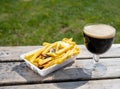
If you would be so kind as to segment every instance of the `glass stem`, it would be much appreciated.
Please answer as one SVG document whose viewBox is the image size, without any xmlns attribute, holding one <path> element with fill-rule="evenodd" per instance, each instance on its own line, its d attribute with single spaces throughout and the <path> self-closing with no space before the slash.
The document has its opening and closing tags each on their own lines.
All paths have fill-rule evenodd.
<svg viewBox="0 0 120 89">
<path fill-rule="evenodd" d="M 93 68 L 94 67 L 93 69 L 95 69 L 97 64 L 99 61 L 99 55 L 94 54 L 93 56 L 94 64 Z"/>
<path fill-rule="evenodd" d="M 93 57 L 94 63 L 93 70 L 95 70 L 98 62 L 99 62 L 99 55 L 94 54 Z"/>
<path fill-rule="evenodd" d="M 99 55 L 94 54 L 93 57 L 95 63 L 98 63 L 99 61 Z"/>
</svg>

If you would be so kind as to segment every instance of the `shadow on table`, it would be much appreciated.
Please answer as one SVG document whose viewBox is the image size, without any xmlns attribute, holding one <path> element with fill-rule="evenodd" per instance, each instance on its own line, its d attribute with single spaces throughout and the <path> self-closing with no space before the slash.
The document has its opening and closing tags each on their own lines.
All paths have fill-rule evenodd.
<svg viewBox="0 0 120 89">
<path fill-rule="evenodd" d="M 31 69 L 27 67 L 25 63 L 21 63 L 19 64 L 14 67 L 13 67 L 12 71 L 14 71 L 21 76 L 17 76 L 17 78 L 21 78 L 22 81 L 26 83 L 36 83 L 40 82 L 39 83 L 44 81 L 47 82 L 47 81 L 49 82 L 53 82 L 53 84 L 57 87 L 61 88 L 62 89 L 73 89 L 81 86 L 88 82 L 87 79 L 88 81 L 91 77 L 91 76 L 84 73 L 82 69 L 83 68 L 71 68 L 72 63 L 68 65 L 67 66 L 60 69 L 44 77 L 42 77 L 36 73 L 31 70 Z M 81 81 L 81 80 L 85 80 L 86 81 Z M 79 80 L 81 82 L 78 82 Z M 75 82 L 76 80 L 77 82 Z"/>
<path fill-rule="evenodd" d="M 66 69 L 68 68 L 64 68 L 59 71 L 57 71 L 54 75 L 53 73 L 53 78 L 58 82 L 54 84 L 55 86 L 60 88 L 63 89 L 74 89 L 78 87 L 82 86 L 88 82 L 88 81 L 91 77 L 91 75 L 86 74 L 83 70 L 82 68 L 72 68 Z"/>
<path fill-rule="evenodd" d="M 36 73 L 34 72 L 31 69 L 27 67 L 27 65 L 23 62 L 17 65 L 15 67 L 13 67 L 12 71 L 15 71 L 18 74 L 23 77 L 22 78 L 24 78 L 25 80 L 28 80 L 24 82 L 37 82 L 37 81 L 42 81 L 44 79 Z M 21 78 L 21 77 L 20 78 Z"/>
<path fill-rule="evenodd" d="M 55 83 L 54 85 L 59 88 L 62 89 L 74 89 L 79 88 L 88 82 L 86 81 L 83 81 L 79 82 L 69 82 L 65 83 L 67 82 L 63 83 Z"/>
</svg>

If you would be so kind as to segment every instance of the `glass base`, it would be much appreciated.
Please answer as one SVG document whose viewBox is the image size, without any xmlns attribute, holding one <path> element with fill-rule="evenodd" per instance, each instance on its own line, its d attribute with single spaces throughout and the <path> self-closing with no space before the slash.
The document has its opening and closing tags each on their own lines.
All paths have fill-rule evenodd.
<svg viewBox="0 0 120 89">
<path fill-rule="evenodd" d="M 90 63 L 86 64 L 83 68 L 83 71 L 87 74 L 93 76 L 103 76 L 105 74 L 107 70 L 106 66 L 102 65 L 104 64 L 99 63 L 93 64 L 95 63 Z"/>
</svg>

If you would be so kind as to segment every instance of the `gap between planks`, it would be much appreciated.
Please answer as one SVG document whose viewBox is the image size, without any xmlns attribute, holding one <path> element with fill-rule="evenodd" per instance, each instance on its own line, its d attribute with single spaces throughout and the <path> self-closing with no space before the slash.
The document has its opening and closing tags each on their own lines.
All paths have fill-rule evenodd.
<svg viewBox="0 0 120 89">
<path fill-rule="evenodd" d="M 8 86 L 4 86 L 0 87 L 0 89 L 94 89 L 92 88 L 97 89 L 119 89 L 120 87 L 120 79 L 110 79 L 106 80 L 100 80 L 88 81 L 84 81 L 70 82 L 55 83 L 51 83 L 39 84 L 35 84 L 21 85 Z"/>
<path fill-rule="evenodd" d="M 120 77 L 116 77 L 112 78 L 104 78 L 98 79 L 100 78 L 89 79 L 91 80 L 87 79 L 82 80 L 80 79 L 74 79 L 76 80 L 72 79 L 70 80 L 69 78 L 69 80 L 55 81 L 44 81 L 40 82 L 42 81 L 38 81 L 24 82 L 20 82 L 6 83 L 0 84 L 0 88 L 2 86 L 11 86 L 24 85 L 29 85 L 40 84 L 44 84 L 57 83 L 63 83 L 76 82 L 89 81 L 94 81 L 107 80 L 111 80 L 120 79 Z"/>
<path fill-rule="evenodd" d="M 0 63 L 3 63 L 7 62 L 5 63 L 10 62 L 23 62 L 25 61 L 20 59 L 20 60 L 13 59 L 11 60 L 12 59 L 8 60 L 7 59 L 5 60 L 0 60 Z M 112 57 L 100 57 L 100 59 L 105 59 L 116 58 L 120 58 L 120 56 L 114 56 Z M 92 57 L 80 58 L 77 57 L 76 60 L 83 60 L 92 59 Z"/>
</svg>

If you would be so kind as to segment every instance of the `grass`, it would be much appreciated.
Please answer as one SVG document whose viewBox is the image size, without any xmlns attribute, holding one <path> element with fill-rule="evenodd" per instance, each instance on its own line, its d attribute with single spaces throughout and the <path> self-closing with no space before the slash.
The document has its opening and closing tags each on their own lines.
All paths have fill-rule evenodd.
<svg viewBox="0 0 120 89">
<path fill-rule="evenodd" d="M 77 44 L 83 44 L 83 37 L 82 33 L 83 27 L 85 24 L 92 23 L 100 23 L 109 24 L 115 27 L 117 31 L 116 37 L 114 42 L 116 43 L 120 43 L 120 0 L 0 0 L 0 45 L 2 46 L 6 46 L 27 45 L 41 45 L 43 41 L 44 43 L 45 41 L 49 42 L 53 42 L 59 40 L 60 40 L 65 37 L 70 38 L 72 37 Z"/>
</svg>

